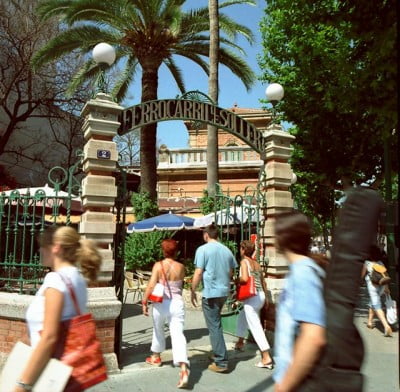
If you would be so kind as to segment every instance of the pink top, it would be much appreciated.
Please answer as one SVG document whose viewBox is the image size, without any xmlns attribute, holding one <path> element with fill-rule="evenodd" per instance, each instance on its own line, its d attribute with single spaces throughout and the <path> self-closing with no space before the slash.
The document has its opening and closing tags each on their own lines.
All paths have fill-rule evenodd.
<svg viewBox="0 0 400 392">
<path fill-rule="evenodd" d="M 168 281 L 168 284 L 165 285 L 164 294 L 164 298 L 169 299 L 181 299 L 182 297 L 182 290 L 183 282 L 184 281 L 181 280 L 177 281 Z"/>
<path fill-rule="evenodd" d="M 182 294 L 183 280 L 172 281 L 168 280 L 168 284 L 166 281 L 164 284 L 165 288 L 164 289 L 164 296 L 162 296 L 166 299 L 180 299 L 182 298 Z M 169 276 L 169 272 L 172 268 L 173 270 L 173 265 L 170 265 L 168 269 L 164 272 L 167 278 Z"/>
</svg>

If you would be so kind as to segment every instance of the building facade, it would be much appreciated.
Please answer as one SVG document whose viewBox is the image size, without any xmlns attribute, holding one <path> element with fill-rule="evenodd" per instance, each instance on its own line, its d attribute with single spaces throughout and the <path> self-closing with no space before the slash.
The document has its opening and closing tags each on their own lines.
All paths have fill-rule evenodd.
<svg viewBox="0 0 400 392">
<path fill-rule="evenodd" d="M 199 213 L 199 203 L 204 191 L 207 187 L 207 124 L 198 125 L 187 121 L 185 123 L 188 133 L 189 144 L 187 148 L 170 149 L 165 145 L 161 145 L 159 150 L 158 179 L 158 197 L 160 209 L 183 213 Z M 264 167 L 264 162 L 260 159 L 260 155 L 239 138 L 224 130 L 219 129 L 218 134 L 219 156 L 219 184 L 224 194 L 234 196 L 245 192 L 246 187 L 256 187 L 260 172 Z M 236 105 L 228 110 L 233 112 L 254 125 L 261 130 L 266 130 L 271 121 L 271 113 L 265 110 L 240 108 Z"/>
</svg>

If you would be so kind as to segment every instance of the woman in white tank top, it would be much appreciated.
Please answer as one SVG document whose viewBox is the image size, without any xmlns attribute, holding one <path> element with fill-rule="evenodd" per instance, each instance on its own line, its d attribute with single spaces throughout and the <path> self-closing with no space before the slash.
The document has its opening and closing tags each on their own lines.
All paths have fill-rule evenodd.
<svg viewBox="0 0 400 392">
<path fill-rule="evenodd" d="M 78 305 L 83 312 L 86 308 L 87 296 L 86 282 L 81 273 L 90 280 L 95 280 L 98 271 L 101 263 L 101 257 L 93 242 L 89 240 L 82 240 L 76 230 L 71 227 L 64 226 L 60 227 L 52 226 L 45 230 L 40 239 L 40 247 L 41 259 L 44 266 L 51 268 L 52 272 L 47 274 L 42 285 L 27 310 L 26 316 L 31 342 L 34 348 L 26 367 L 22 370 L 13 392 L 22 392 L 30 390 L 39 377 L 42 371 L 53 354 L 57 344 L 61 321 L 68 320 L 76 316 L 76 312 L 66 286 L 60 275 L 71 282 L 77 297 Z"/>
</svg>

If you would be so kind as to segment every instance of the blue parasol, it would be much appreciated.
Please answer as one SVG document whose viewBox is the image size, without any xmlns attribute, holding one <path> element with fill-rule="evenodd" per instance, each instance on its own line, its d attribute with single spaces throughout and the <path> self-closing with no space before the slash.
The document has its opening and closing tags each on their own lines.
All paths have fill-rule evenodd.
<svg viewBox="0 0 400 392">
<path fill-rule="evenodd" d="M 193 229 L 194 219 L 186 216 L 169 213 L 168 214 L 164 214 L 150 218 L 134 223 L 128 225 L 127 229 L 127 233 L 138 232 L 146 232 L 160 230 L 172 230 Z"/>
</svg>

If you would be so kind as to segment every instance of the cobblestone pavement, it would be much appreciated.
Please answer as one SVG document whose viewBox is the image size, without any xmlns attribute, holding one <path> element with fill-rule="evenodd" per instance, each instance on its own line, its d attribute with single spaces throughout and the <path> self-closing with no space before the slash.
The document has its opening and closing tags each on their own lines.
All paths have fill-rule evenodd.
<svg viewBox="0 0 400 392">
<path fill-rule="evenodd" d="M 195 310 L 189 307 L 186 314 L 186 325 L 185 334 L 188 341 L 189 356 L 191 363 L 190 383 L 188 389 L 197 392 L 217 392 L 221 391 L 240 392 L 268 392 L 273 390 L 272 372 L 265 369 L 258 369 L 254 365 L 259 358 L 256 346 L 248 343 L 244 352 L 235 352 L 233 348 L 235 337 L 225 334 L 230 357 L 230 371 L 226 374 L 217 374 L 207 370 L 209 362 L 210 349 L 208 333 L 201 310 Z M 91 392 L 127 391 L 132 392 L 161 392 L 177 391 L 176 385 L 178 380 L 178 369 L 172 366 L 172 358 L 170 348 L 162 354 L 163 366 L 156 369 L 144 363 L 145 357 L 149 354 L 152 332 L 152 318 L 141 315 L 141 306 L 129 304 L 129 297 L 127 303 L 124 307 L 123 314 L 124 319 L 123 330 L 122 359 L 122 372 L 110 376 L 109 380 L 90 389 Z M 365 385 L 364 392 L 391 392 L 399 390 L 399 379 L 398 332 L 391 338 L 384 337 L 382 328 L 378 322 L 376 328 L 372 330 L 366 328 L 367 307 L 368 299 L 365 287 L 360 292 L 360 304 L 355 313 L 355 322 L 363 338 L 365 347 L 365 356 L 362 371 L 365 376 Z M 169 338 L 166 347 L 170 347 Z"/>
</svg>

